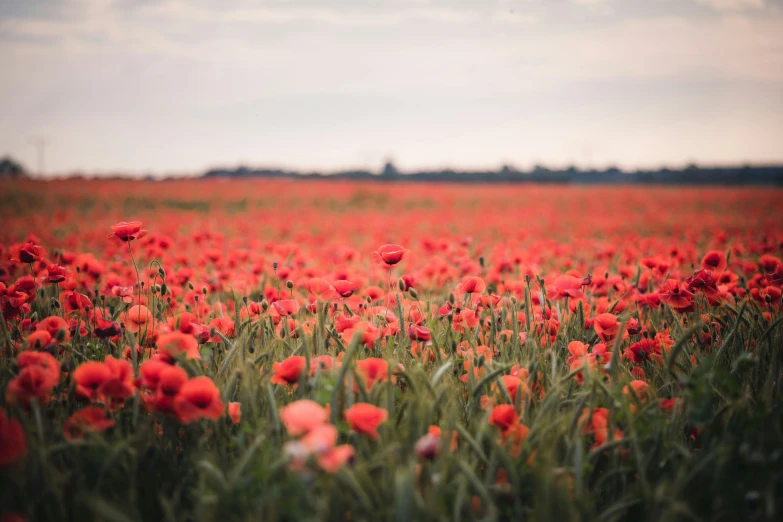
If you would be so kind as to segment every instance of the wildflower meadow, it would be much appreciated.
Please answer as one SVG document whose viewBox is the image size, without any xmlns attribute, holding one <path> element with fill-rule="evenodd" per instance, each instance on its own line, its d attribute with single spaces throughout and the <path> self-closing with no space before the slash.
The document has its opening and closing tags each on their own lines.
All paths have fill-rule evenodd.
<svg viewBox="0 0 783 522">
<path fill-rule="evenodd" d="M 527 520 L 531 521 L 780 520 L 783 515 L 783 262 L 783 191 L 763 188 L 439 184 L 261 180 L 99 181 L 72 180 L 47 182 L 19 180 L 0 184 L 0 521 L 410 521 Z"/>
</svg>

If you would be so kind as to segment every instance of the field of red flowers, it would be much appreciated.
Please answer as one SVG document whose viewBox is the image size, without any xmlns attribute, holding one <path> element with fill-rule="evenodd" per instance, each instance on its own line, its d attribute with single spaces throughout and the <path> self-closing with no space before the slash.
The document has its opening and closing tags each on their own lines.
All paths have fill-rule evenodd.
<svg viewBox="0 0 783 522">
<path fill-rule="evenodd" d="M 380 183 L 194 180 L 159 182 L 104 181 L 2 182 L 0 190 L 0 521 L 420 520 L 778 520 L 783 509 L 783 304 L 783 190 L 759 189 L 386 184 Z"/>
</svg>

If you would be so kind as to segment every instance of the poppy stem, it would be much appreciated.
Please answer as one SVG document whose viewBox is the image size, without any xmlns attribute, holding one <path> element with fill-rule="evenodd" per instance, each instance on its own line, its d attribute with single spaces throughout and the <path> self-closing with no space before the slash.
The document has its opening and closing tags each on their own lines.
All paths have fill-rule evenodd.
<svg viewBox="0 0 783 522">
<path fill-rule="evenodd" d="M 133 264 L 137 278 L 137 286 L 141 291 L 141 286 L 139 274 L 137 265 L 134 257 L 133 254 L 130 241 L 127 242 L 128 248 Z M 140 295 L 139 293 L 138 300 L 138 304 L 142 304 L 140 302 Z"/>
</svg>

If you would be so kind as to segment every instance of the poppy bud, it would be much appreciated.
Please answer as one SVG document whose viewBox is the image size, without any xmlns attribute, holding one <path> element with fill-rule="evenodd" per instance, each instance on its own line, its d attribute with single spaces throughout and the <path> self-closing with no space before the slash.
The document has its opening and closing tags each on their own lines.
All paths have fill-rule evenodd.
<svg viewBox="0 0 783 522">
<path fill-rule="evenodd" d="M 516 305 L 517 303 L 517 299 L 514 295 L 510 296 L 509 300 L 512 305 Z"/>
<path fill-rule="evenodd" d="M 158 271 L 159 275 L 163 278 L 165 279 L 166 275 L 166 273 L 165 271 L 161 266 Z"/>
<path fill-rule="evenodd" d="M 202 292 L 205 296 L 207 293 L 207 288 L 208 287 L 204 286 L 202 288 Z"/>
<path fill-rule="evenodd" d="M 482 268 L 484 268 L 485 264 L 485 260 L 483 256 L 480 256 L 479 259 L 479 263 Z"/>
<path fill-rule="evenodd" d="M 766 295 L 765 298 L 765 302 L 769 304 L 770 303 L 772 302 L 771 296 L 770 295 Z"/>
<path fill-rule="evenodd" d="M 264 311 L 268 310 L 269 306 L 269 304 L 267 300 L 265 299 L 261 301 L 261 306 Z"/>
<path fill-rule="evenodd" d="M 199 295 L 197 294 L 194 295 L 194 299 L 197 303 L 199 300 Z"/>
<path fill-rule="evenodd" d="M 242 299 L 243 303 L 246 304 L 248 303 L 248 298 L 247 296 L 243 296 Z"/>
<path fill-rule="evenodd" d="M 171 296 L 167 296 L 167 303 L 170 304 L 171 302 Z"/>
<path fill-rule="evenodd" d="M 160 287 L 161 295 L 165 295 L 168 294 L 168 288 L 166 284 L 164 282 Z"/>
<path fill-rule="evenodd" d="M 161 291 L 161 285 L 156 284 L 155 286 L 154 284 L 153 291 L 156 293 L 160 293 Z"/>
<path fill-rule="evenodd" d="M 273 262 L 273 268 L 275 271 L 278 267 L 278 262 L 274 261 L 276 262 Z"/>
<path fill-rule="evenodd" d="M 60 304 L 58 300 L 56 298 L 52 298 L 51 300 L 51 304 L 55 309 L 59 309 L 60 308 Z"/>
<path fill-rule="evenodd" d="M 709 333 L 709 329 L 707 325 L 703 325 L 702 327 L 702 331 L 705 333 Z"/>
<path fill-rule="evenodd" d="M 418 295 L 417 291 L 413 288 L 410 288 L 409 291 L 410 295 L 415 299 L 418 299 Z"/>
<path fill-rule="evenodd" d="M 449 303 L 454 304 L 455 302 L 455 297 L 453 293 L 450 293 L 449 296 L 448 301 L 449 299 Z"/>
<path fill-rule="evenodd" d="M 79 266 L 76 266 L 76 269 L 75 269 L 77 273 L 77 274 L 81 272 L 81 270 Z"/>
<path fill-rule="evenodd" d="M 405 290 L 405 284 L 403 280 L 401 279 L 399 280 L 398 281 L 398 287 L 401 292 Z"/>
<path fill-rule="evenodd" d="M 251 354 L 253 354 L 255 351 L 255 349 L 253 345 L 251 344 L 248 348 L 248 352 Z"/>
<path fill-rule="evenodd" d="M 58 343 L 59 342 L 63 342 L 67 333 L 65 329 L 64 328 L 60 328 L 57 332 L 55 337 Z"/>
<path fill-rule="evenodd" d="M 103 304 L 104 302 L 105 304 L 106 297 L 105 295 L 101 295 L 100 298 Z"/>
<path fill-rule="evenodd" d="M 188 287 L 190 290 L 194 290 L 194 284 L 193 286 L 192 282 L 188 282 Z"/>
<path fill-rule="evenodd" d="M 294 285 L 293 281 L 289 280 L 286 281 L 286 286 L 288 289 L 292 289 Z"/>
</svg>

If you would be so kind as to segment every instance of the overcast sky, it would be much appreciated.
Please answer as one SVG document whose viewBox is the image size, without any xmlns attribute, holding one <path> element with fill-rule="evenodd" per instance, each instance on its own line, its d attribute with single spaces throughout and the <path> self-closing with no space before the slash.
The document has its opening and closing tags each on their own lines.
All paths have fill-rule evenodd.
<svg viewBox="0 0 783 522">
<path fill-rule="evenodd" d="M 268 0 L 264 1 L 104 0 L 0 0 L 0 155 L 10 154 L 37 170 L 36 142 L 45 138 L 45 173 L 83 172 L 194 173 L 211 166 L 243 164 L 307 169 L 378 168 L 391 157 L 402 170 L 437 167 L 497 167 L 506 162 L 524 169 L 534 164 L 625 167 L 783 161 L 783 0 Z"/>
</svg>

